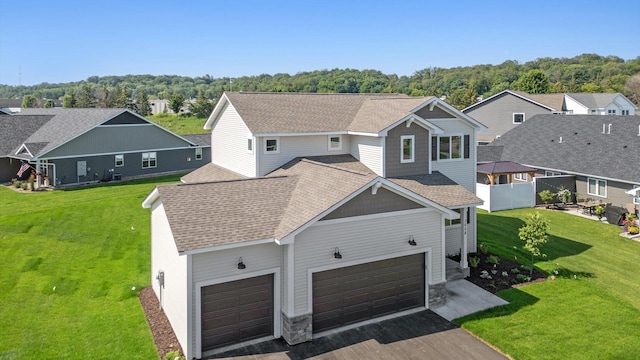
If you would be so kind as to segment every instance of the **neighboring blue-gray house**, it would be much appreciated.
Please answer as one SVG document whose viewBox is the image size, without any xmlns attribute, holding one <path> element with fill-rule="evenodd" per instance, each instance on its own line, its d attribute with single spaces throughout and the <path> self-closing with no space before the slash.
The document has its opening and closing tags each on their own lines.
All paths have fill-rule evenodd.
<svg viewBox="0 0 640 360">
<path fill-rule="evenodd" d="M 31 169 L 39 173 L 38 184 L 57 186 L 186 172 L 210 162 L 210 140 L 199 137 L 180 136 L 127 109 L 23 109 L 19 115 L 0 115 L 0 133 L 3 141 L 0 147 L 0 182 L 5 182 L 15 177 L 22 163 L 30 163 Z"/>
</svg>

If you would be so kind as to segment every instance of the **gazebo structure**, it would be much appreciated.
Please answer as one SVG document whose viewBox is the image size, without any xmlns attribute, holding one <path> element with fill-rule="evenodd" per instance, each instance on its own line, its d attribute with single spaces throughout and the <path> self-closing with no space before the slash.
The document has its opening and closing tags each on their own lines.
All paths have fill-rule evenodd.
<svg viewBox="0 0 640 360">
<path fill-rule="evenodd" d="M 532 180 L 535 175 L 536 169 L 513 162 L 509 161 L 496 161 L 477 165 L 477 172 L 486 175 L 489 180 L 489 184 L 493 186 L 497 183 L 497 178 L 502 175 L 506 175 L 508 184 L 513 183 L 513 174 L 527 173 Z"/>
</svg>

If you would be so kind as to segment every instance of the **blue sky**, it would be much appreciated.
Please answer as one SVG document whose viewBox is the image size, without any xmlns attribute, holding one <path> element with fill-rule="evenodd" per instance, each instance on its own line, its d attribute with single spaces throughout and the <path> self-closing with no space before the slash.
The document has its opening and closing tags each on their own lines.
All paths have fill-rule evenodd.
<svg viewBox="0 0 640 360">
<path fill-rule="evenodd" d="M 139 1 L 134 0 L 30 1 L 0 0 L 0 85 L 35 85 L 43 82 L 58 83 L 84 80 L 91 76 L 138 74 L 231 77 L 343 68 L 379 70 L 386 74 L 408 75 L 428 67 L 454 67 L 481 64 L 499 64 L 507 60 L 515 60 L 521 63 L 543 57 L 571 57 L 585 53 L 618 56 L 626 60 L 640 56 L 640 27 L 637 16 L 640 12 L 640 1 L 629 0 L 505 1 L 428 0 L 420 1 L 335 0 L 259 1 L 255 0 Z"/>
</svg>

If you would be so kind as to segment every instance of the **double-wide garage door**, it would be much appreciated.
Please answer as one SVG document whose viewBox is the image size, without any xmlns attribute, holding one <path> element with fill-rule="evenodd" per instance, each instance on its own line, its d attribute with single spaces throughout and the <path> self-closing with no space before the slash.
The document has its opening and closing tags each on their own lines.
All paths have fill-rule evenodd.
<svg viewBox="0 0 640 360">
<path fill-rule="evenodd" d="M 313 274 L 313 329 L 315 333 L 377 317 L 425 305 L 425 262 L 424 253 L 368 263 L 326 271 Z"/>
<path fill-rule="evenodd" d="M 273 280 L 273 274 L 251 278 L 203 287 L 201 291 L 201 307 L 202 351 L 266 336 L 273 335 L 273 311 L 274 307 Z"/>
</svg>

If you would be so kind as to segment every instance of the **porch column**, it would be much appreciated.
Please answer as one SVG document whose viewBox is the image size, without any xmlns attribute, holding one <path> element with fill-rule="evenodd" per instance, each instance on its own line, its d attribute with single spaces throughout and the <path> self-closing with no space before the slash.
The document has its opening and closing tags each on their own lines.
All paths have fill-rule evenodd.
<svg viewBox="0 0 640 360">
<path fill-rule="evenodd" d="M 468 267 L 468 263 L 467 259 L 468 255 L 467 234 L 467 208 L 462 208 L 460 214 L 461 227 L 462 231 L 462 236 L 461 257 L 460 266 L 464 273 L 466 268 Z"/>
</svg>

